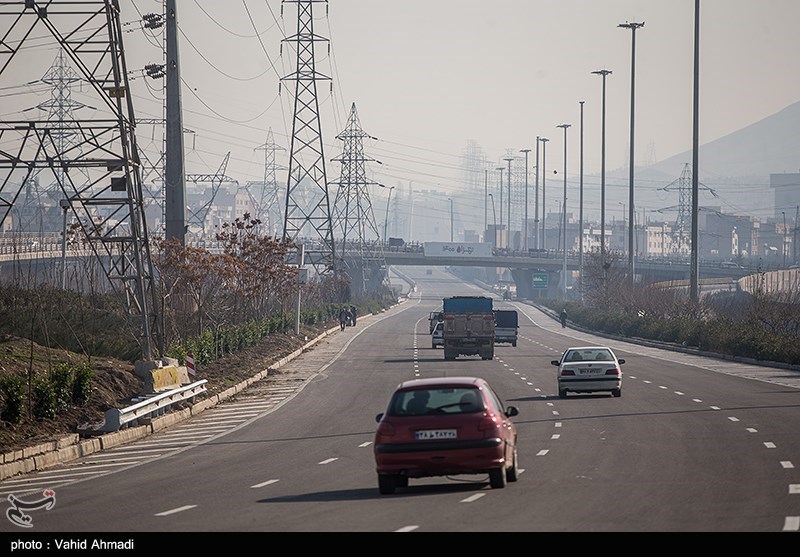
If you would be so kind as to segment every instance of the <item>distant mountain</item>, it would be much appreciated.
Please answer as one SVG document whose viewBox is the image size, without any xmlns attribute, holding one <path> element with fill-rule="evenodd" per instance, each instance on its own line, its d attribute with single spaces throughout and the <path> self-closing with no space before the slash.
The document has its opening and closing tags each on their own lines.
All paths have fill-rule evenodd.
<svg viewBox="0 0 800 557">
<path fill-rule="evenodd" d="M 720 198 L 713 198 L 706 188 L 700 202 L 701 206 L 720 206 L 724 212 L 757 215 L 763 219 L 774 209 L 774 196 L 768 186 L 771 174 L 787 172 L 800 172 L 800 101 L 769 117 L 714 141 L 701 145 L 699 149 L 700 183 L 714 190 Z M 636 207 L 645 207 L 650 211 L 678 205 L 677 183 L 686 165 L 692 163 L 692 150 L 684 152 L 649 166 L 636 168 Z M 627 187 L 629 169 L 621 168 L 607 173 L 607 183 Z M 671 184 L 671 194 L 662 189 Z M 664 214 L 665 221 L 675 217 Z"/>
<path fill-rule="evenodd" d="M 701 170 L 701 181 L 704 173 L 712 176 L 745 177 L 759 176 L 768 177 L 770 173 L 800 172 L 800 102 L 797 102 L 775 114 L 721 138 L 701 146 L 699 150 L 699 162 Z M 692 161 L 692 151 L 689 150 L 652 166 L 652 169 L 677 177 L 683 169 L 684 164 Z"/>
</svg>

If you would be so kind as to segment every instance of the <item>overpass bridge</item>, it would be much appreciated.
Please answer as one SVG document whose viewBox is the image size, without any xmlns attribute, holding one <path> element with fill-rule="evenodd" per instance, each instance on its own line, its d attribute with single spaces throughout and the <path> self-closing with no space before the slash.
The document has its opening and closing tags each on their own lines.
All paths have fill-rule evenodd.
<svg viewBox="0 0 800 557">
<path fill-rule="evenodd" d="M 519 297 L 530 299 L 538 296 L 556 297 L 563 278 L 564 252 L 555 250 L 529 252 L 495 249 L 484 255 L 431 255 L 425 253 L 424 245 L 413 243 L 395 247 L 384 242 L 382 246 L 386 266 L 467 267 L 480 268 L 509 269 L 515 283 Z M 46 236 L 39 235 L 35 238 L 18 239 L 0 238 L 0 274 L 7 275 L 12 262 L 26 262 L 51 269 L 58 266 L 75 265 L 80 259 L 95 256 L 91 250 L 70 248 L 64 251 L 60 235 L 54 234 Z M 635 261 L 635 271 L 643 283 L 689 280 L 690 266 L 688 262 L 667 258 L 649 258 Z M 704 279 L 728 279 L 735 280 L 767 270 L 762 266 L 736 266 L 716 260 L 700 260 L 699 274 Z M 363 251 L 359 245 L 349 242 L 345 249 L 340 245 L 337 252 L 346 263 L 357 262 Z M 578 271 L 580 261 L 577 253 L 568 252 L 566 259 L 567 273 Z M 213 252 L 221 249 L 221 244 L 215 241 L 191 242 L 192 247 L 203 247 Z M 307 259 L 315 253 L 313 242 L 306 242 Z M 356 264 L 348 266 L 357 270 L 360 265 Z"/>
</svg>

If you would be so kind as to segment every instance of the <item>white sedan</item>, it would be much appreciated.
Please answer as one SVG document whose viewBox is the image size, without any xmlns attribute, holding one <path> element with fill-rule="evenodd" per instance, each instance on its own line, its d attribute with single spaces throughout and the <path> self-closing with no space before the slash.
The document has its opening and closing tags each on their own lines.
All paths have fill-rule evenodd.
<svg viewBox="0 0 800 557">
<path fill-rule="evenodd" d="M 615 397 L 621 397 L 622 377 L 621 365 L 625 363 L 625 359 L 619 359 L 608 346 L 585 346 L 583 347 L 571 347 L 565 350 L 560 360 L 552 360 L 551 364 L 558 367 L 558 389 L 560 398 L 565 398 L 568 392 L 582 393 L 608 391 Z"/>
</svg>

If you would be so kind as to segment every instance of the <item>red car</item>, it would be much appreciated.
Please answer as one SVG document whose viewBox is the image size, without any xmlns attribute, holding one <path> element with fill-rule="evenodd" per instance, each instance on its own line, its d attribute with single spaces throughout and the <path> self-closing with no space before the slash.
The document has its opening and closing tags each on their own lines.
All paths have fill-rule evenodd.
<svg viewBox="0 0 800 557">
<path fill-rule="evenodd" d="M 407 487 L 410 478 L 472 474 L 488 474 L 491 488 L 502 488 L 518 479 L 517 440 L 516 428 L 511 418 L 519 414 L 515 406 L 505 407 L 498 396 L 484 379 L 475 377 L 442 377 L 412 380 L 401 383 L 392 395 L 386 411 L 376 416 L 378 426 L 374 440 L 374 452 L 380 494 L 393 494 L 397 487 Z"/>
</svg>

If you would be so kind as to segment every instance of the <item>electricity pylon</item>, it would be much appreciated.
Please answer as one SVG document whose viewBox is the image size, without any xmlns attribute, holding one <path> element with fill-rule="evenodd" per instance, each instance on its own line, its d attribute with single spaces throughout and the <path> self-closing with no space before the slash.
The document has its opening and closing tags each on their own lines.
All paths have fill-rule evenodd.
<svg viewBox="0 0 800 557">
<path fill-rule="evenodd" d="M 75 114 L 61 122 L 36 118 L 0 122 L 0 226 L 10 213 L 24 184 L 36 173 L 51 173 L 64 195 L 66 210 L 71 210 L 75 221 L 80 224 L 86 242 L 98 260 L 112 286 L 124 299 L 145 359 L 152 359 L 156 341 L 163 351 L 156 315 L 156 295 L 142 195 L 139 157 L 134 130 L 135 120 L 124 53 L 119 7 L 117 0 L 86 0 L 78 4 L 69 0 L 43 2 L 27 1 L 7 4 L 0 13 L 0 28 L 4 29 L 0 50 L 0 87 L 24 80 L 37 66 L 36 46 L 45 35 L 63 50 L 75 71 L 88 85 L 87 95 L 95 107 L 92 116 L 79 117 Z M 69 135 L 70 142 L 61 140 Z"/>
<path fill-rule="evenodd" d="M 673 191 L 677 188 L 679 195 L 679 204 L 676 206 L 669 207 L 658 210 L 659 213 L 677 208 L 678 214 L 673 232 L 673 246 L 672 251 L 678 253 L 687 253 L 690 248 L 691 226 L 692 222 L 691 213 L 692 177 L 692 169 L 690 163 L 685 163 L 684 168 L 679 178 L 661 189 L 664 191 Z M 717 195 L 713 189 L 701 184 L 702 188 L 710 192 L 715 198 Z"/>
<path fill-rule="evenodd" d="M 365 157 L 363 143 L 365 138 L 376 139 L 362 130 L 355 104 L 353 102 L 346 128 L 336 137 L 344 143 L 342 155 L 333 160 L 341 163 L 342 169 L 334 205 L 334 225 L 342 234 L 342 255 L 353 247 L 357 255 L 351 255 L 351 279 L 357 270 L 361 276 L 359 293 L 366 293 L 373 287 L 383 284 L 388 280 L 388 276 L 381 237 L 375 222 L 374 213 L 367 186 L 378 184 L 367 179 L 366 172 L 366 163 L 376 160 Z"/>
<path fill-rule="evenodd" d="M 336 259 L 331 212 L 317 93 L 317 83 L 331 78 L 316 71 L 315 46 L 317 42 L 328 42 L 326 38 L 317 35 L 314 30 L 313 5 L 318 2 L 328 0 L 282 0 L 297 4 L 297 32 L 283 40 L 292 44 L 296 55 L 295 71 L 280 80 L 294 83 L 294 103 L 284 223 L 283 239 L 297 243 L 306 242 L 305 255 L 317 274 L 329 276 L 336 273 Z"/>
<path fill-rule="evenodd" d="M 229 151 L 224 158 L 223 161 L 215 174 L 188 174 L 185 179 L 195 184 L 194 185 L 211 183 L 211 192 L 207 199 L 198 207 L 188 209 L 189 217 L 188 215 L 187 224 L 190 228 L 193 226 L 200 229 L 203 237 L 205 239 L 207 219 L 218 192 L 223 183 L 229 183 L 238 184 L 238 181 L 225 175 L 230 156 Z"/>
<path fill-rule="evenodd" d="M 277 181 L 277 170 L 287 170 L 286 166 L 276 164 L 276 151 L 285 151 L 285 148 L 275 143 L 272 128 L 269 128 L 266 143 L 256 148 L 258 150 L 263 150 L 265 154 L 264 163 L 264 182 L 249 182 L 249 186 L 259 185 L 260 189 L 259 195 L 254 198 L 256 209 L 256 218 L 264 223 L 271 236 L 276 236 L 280 220 L 280 197 L 281 189 Z"/>
</svg>

